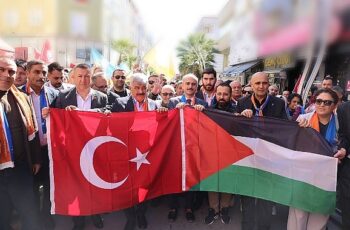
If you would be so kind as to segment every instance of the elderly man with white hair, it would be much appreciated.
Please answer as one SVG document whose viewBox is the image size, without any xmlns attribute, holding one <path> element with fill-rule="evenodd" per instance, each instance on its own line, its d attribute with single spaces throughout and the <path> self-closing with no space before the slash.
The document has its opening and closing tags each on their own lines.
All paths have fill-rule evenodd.
<svg viewBox="0 0 350 230">
<path fill-rule="evenodd" d="M 130 87 L 130 96 L 122 97 L 117 99 L 113 105 L 111 112 L 120 112 L 141 111 L 152 111 L 157 109 L 156 103 L 152 100 L 147 98 L 147 84 L 148 80 L 147 76 L 141 73 L 135 73 L 131 76 Z"/>
<path fill-rule="evenodd" d="M 181 96 L 175 97 L 170 99 L 168 107 L 170 109 L 178 108 L 180 109 L 186 106 L 192 107 L 197 110 L 201 111 L 209 105 L 203 100 L 196 97 L 196 95 L 198 84 L 198 78 L 193 74 L 188 74 L 183 77 L 182 82 L 182 87 L 185 93 Z M 203 194 L 198 193 L 194 192 L 185 192 L 185 217 L 188 222 L 192 222 L 195 220 L 194 209 L 194 195 L 196 194 L 200 203 L 203 198 Z M 176 195 L 172 195 L 170 203 L 170 209 L 168 215 L 168 219 L 172 222 L 176 220 L 177 216 L 178 202 L 178 198 Z"/>
<path fill-rule="evenodd" d="M 147 97 L 147 83 L 148 79 L 147 76 L 142 73 L 135 73 L 131 76 L 130 87 L 130 96 L 123 97 L 117 98 L 112 107 L 111 112 L 129 112 L 136 111 L 140 112 L 145 111 L 150 111 L 157 110 L 156 102 L 148 98 Z M 126 230 L 131 230 L 135 229 L 137 223 L 139 228 L 143 229 L 147 228 L 148 223 L 145 216 L 146 208 L 146 203 L 142 203 L 130 208 L 125 209 L 124 212 L 127 218 L 126 224 L 124 228 Z M 165 111 L 168 109 L 161 108 L 157 111 Z"/>
<path fill-rule="evenodd" d="M 176 108 L 182 108 L 186 106 L 192 106 L 194 109 L 202 111 L 205 107 L 208 107 L 208 103 L 201 99 L 196 97 L 196 95 L 198 84 L 198 78 L 193 74 L 188 74 L 183 77 L 182 82 L 182 87 L 184 91 L 184 95 L 180 96 L 170 99 L 169 105 L 169 109 Z"/>
<path fill-rule="evenodd" d="M 161 100 L 157 100 L 156 102 L 158 106 L 159 107 L 163 107 L 168 108 L 170 99 L 175 96 L 175 90 L 173 86 L 169 85 L 166 85 L 162 87 L 160 95 L 162 99 Z"/>
</svg>

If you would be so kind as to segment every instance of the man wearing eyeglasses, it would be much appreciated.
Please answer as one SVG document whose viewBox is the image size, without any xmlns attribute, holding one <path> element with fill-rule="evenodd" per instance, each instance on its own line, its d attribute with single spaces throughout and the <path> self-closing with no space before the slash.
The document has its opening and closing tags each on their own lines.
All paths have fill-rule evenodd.
<svg viewBox="0 0 350 230">
<path fill-rule="evenodd" d="M 95 90 L 99 91 L 107 95 L 108 100 L 107 107 L 111 108 L 111 107 L 116 99 L 120 97 L 119 95 L 115 93 L 108 89 L 107 80 L 105 76 L 104 77 L 104 72 L 97 72 L 92 76 L 91 81 L 91 88 Z"/>
<path fill-rule="evenodd" d="M 121 69 L 122 68 L 118 68 L 113 72 L 112 76 L 113 86 L 110 90 L 112 92 L 119 95 L 121 97 L 125 97 L 130 95 L 130 90 L 127 89 L 125 85 L 126 76 L 125 75 L 125 70 Z"/>
<path fill-rule="evenodd" d="M 73 87 L 74 86 L 66 83 L 63 83 L 63 69 L 64 69 L 59 63 L 55 62 L 54 62 L 48 65 L 48 76 L 47 74 L 48 81 L 44 85 L 50 88 L 54 89 L 58 91 L 62 91 Z"/>
<path fill-rule="evenodd" d="M 242 86 L 240 82 L 236 80 L 235 80 L 231 82 L 229 86 L 230 86 L 232 90 L 231 101 L 232 106 L 236 107 L 238 102 L 238 99 L 242 97 Z"/>
<path fill-rule="evenodd" d="M 166 85 L 162 87 L 160 95 L 161 95 L 162 100 L 157 100 L 156 102 L 158 106 L 159 107 L 163 107 L 168 108 L 169 102 L 172 97 L 174 97 L 175 93 L 175 90 L 173 86 L 169 85 Z"/>
<path fill-rule="evenodd" d="M 288 120 L 285 108 L 285 103 L 282 99 L 268 95 L 268 91 L 269 83 L 267 74 L 263 72 L 256 72 L 251 79 L 251 85 L 253 92 L 253 95 L 244 97 L 238 100 L 237 109 L 237 113 L 249 118 L 263 116 L 279 118 Z M 241 196 L 242 210 L 242 229 L 247 230 L 251 230 L 255 229 L 255 225 L 257 225 L 258 229 L 270 229 L 272 218 L 272 210 L 273 202 L 246 196 Z"/>
</svg>

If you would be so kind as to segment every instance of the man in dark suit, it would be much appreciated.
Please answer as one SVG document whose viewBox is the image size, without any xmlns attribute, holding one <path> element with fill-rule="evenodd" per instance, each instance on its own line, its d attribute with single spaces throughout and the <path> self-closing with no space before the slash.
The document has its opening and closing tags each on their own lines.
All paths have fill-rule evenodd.
<svg viewBox="0 0 350 230">
<path fill-rule="evenodd" d="M 78 64 L 73 70 L 72 80 L 75 86 L 76 87 L 60 92 L 55 102 L 54 107 L 69 110 L 77 110 L 75 109 L 90 111 L 102 112 L 107 104 L 107 96 L 100 92 L 90 88 L 91 76 L 91 72 L 89 66 L 85 64 Z M 81 230 L 85 228 L 85 219 L 84 215 L 79 217 L 73 217 L 74 226 L 73 229 L 76 230 Z M 103 221 L 100 215 L 91 216 L 94 226 L 98 228 L 104 228 Z"/>
<path fill-rule="evenodd" d="M 203 100 L 210 106 L 215 103 L 215 86 L 217 79 L 217 74 L 215 70 L 211 67 L 204 69 L 204 70 L 202 74 L 202 86 L 200 90 L 196 93 L 196 97 Z"/>
<path fill-rule="evenodd" d="M 33 60 L 28 62 L 26 70 L 27 74 L 28 82 L 25 88 L 27 94 L 31 99 L 36 116 L 36 120 L 38 125 L 39 136 L 41 148 L 42 160 L 42 164 L 41 169 L 34 179 L 34 191 L 36 196 L 36 200 L 38 208 L 36 209 L 41 213 L 41 217 L 46 229 L 53 229 L 55 225 L 50 213 L 50 189 L 49 166 L 49 161 L 47 141 L 46 130 L 47 132 L 46 121 L 42 114 L 43 109 L 48 108 L 54 101 L 58 95 L 58 91 L 48 87 L 44 86 L 44 78 L 46 73 L 46 69 L 44 63 L 40 61 Z M 43 201 L 42 210 L 40 210 L 40 191 L 39 191 L 41 184 L 43 187 Z"/>
<path fill-rule="evenodd" d="M 338 137 L 339 141 L 338 150 L 334 157 L 338 157 L 341 161 L 338 170 L 338 187 L 340 202 L 339 202 L 341 210 L 342 216 L 342 230 L 350 229 L 350 168 L 350 158 L 349 160 L 350 147 L 350 102 L 345 102 L 338 107 L 337 112 L 338 119 L 339 123 Z"/>
<path fill-rule="evenodd" d="M 157 109 L 156 102 L 148 98 L 147 97 L 147 76 L 141 73 L 135 73 L 131 76 L 130 85 L 130 96 L 122 97 L 117 99 L 113 104 L 111 112 L 129 112 L 136 111 L 140 112 L 145 111 L 152 111 Z M 127 218 L 126 226 L 125 224 L 124 229 L 127 230 L 131 230 L 135 229 L 137 221 L 139 228 L 143 229 L 147 228 L 148 223 L 145 216 L 146 208 L 146 203 L 142 203 L 130 208 L 125 209 L 124 212 Z M 163 110 L 166 111 L 167 109 Z"/>
<path fill-rule="evenodd" d="M 251 86 L 253 90 L 253 94 L 245 97 L 238 100 L 237 109 L 237 113 L 250 118 L 254 116 L 263 116 L 279 118 L 283 119 L 287 119 L 287 115 L 285 109 L 285 104 L 283 100 L 279 98 L 270 96 L 268 94 L 268 86 L 269 88 L 268 75 L 262 72 L 256 72 L 252 77 L 251 82 Z M 269 201 L 254 198 L 245 196 L 241 196 L 242 208 L 242 230 L 251 230 L 255 229 L 255 224 L 254 220 L 257 219 L 258 230 L 270 229 L 272 212 L 272 207 L 273 203 Z M 255 211 L 257 212 L 255 216 Z"/>
</svg>

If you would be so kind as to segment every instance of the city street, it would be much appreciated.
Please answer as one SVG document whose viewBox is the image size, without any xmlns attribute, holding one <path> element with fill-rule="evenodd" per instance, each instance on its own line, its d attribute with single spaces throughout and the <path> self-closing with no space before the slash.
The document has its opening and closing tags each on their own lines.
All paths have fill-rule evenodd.
<svg viewBox="0 0 350 230">
<path fill-rule="evenodd" d="M 184 213 L 180 208 L 177 219 L 174 223 L 170 223 L 167 218 L 168 211 L 167 200 L 165 199 L 161 199 L 161 204 L 156 207 L 149 206 L 146 214 L 149 222 L 148 230 L 198 230 L 202 229 L 223 230 L 234 229 L 238 230 L 241 229 L 241 214 L 239 204 L 238 202 L 230 209 L 231 223 L 227 225 L 223 224 L 220 220 L 216 220 L 212 225 L 204 225 L 204 219 L 207 214 L 207 205 L 203 205 L 199 210 L 195 212 L 196 219 L 194 223 L 188 223 L 185 218 Z M 105 225 L 104 229 L 108 230 L 123 229 L 125 222 L 125 216 L 123 212 L 116 212 L 103 215 Z M 286 229 L 286 224 L 288 212 L 288 207 L 277 205 L 277 214 L 273 218 L 272 230 L 279 230 Z M 72 222 L 70 218 L 59 216 L 55 216 L 56 223 L 57 227 L 54 229 L 61 230 L 72 229 Z M 86 230 L 91 230 L 96 229 L 88 217 L 86 220 Z M 329 221 L 328 226 L 328 230 L 340 230 L 340 227 L 336 226 L 332 221 Z"/>
</svg>

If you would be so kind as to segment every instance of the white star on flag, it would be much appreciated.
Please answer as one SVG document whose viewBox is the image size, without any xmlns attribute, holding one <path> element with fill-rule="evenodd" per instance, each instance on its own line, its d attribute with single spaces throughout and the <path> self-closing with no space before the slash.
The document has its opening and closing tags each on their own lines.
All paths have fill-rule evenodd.
<svg viewBox="0 0 350 230">
<path fill-rule="evenodd" d="M 133 162 L 137 164 L 137 171 L 138 171 L 142 164 L 150 164 L 150 163 L 146 158 L 149 152 L 149 151 L 145 153 L 141 153 L 141 152 L 137 147 L 136 150 L 137 156 L 134 158 L 128 161 Z"/>
</svg>

